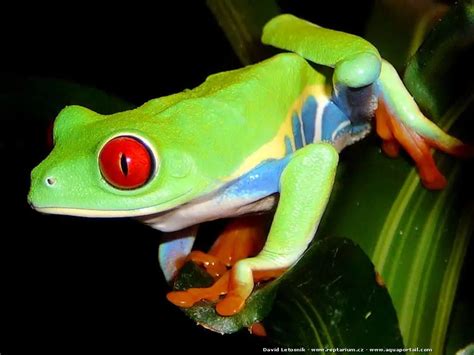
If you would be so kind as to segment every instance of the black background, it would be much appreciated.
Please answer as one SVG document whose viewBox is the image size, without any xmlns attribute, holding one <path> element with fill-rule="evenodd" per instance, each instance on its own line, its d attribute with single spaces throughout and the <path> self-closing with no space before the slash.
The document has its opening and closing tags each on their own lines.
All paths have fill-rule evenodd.
<svg viewBox="0 0 474 355">
<path fill-rule="evenodd" d="M 89 219 L 43 215 L 30 210 L 26 202 L 30 170 L 47 155 L 44 124 L 36 124 L 20 116 L 4 118 L 0 137 L 2 202 L 1 270 L 0 354 L 83 353 L 104 353 L 125 352 L 136 354 L 202 351 L 207 353 L 244 352 L 260 352 L 266 341 L 250 336 L 244 331 L 235 335 L 221 336 L 197 326 L 166 300 L 167 286 L 157 265 L 157 250 L 160 233 L 128 219 Z M 0 69 L 2 78 L 18 78 L 18 84 L 26 77 L 53 77 L 98 88 L 137 105 L 150 99 L 194 87 L 212 73 L 239 67 L 239 62 L 214 18 L 202 0 L 185 3 L 116 4 L 99 8 L 98 4 L 60 3 L 50 8 L 42 4 L 20 4 L 4 9 L 0 23 L 1 42 Z M 280 1 L 282 9 L 329 27 L 362 35 L 373 1 L 360 1 L 344 4 L 345 12 L 340 11 L 341 4 L 335 2 L 316 7 L 305 2 Z"/>
</svg>

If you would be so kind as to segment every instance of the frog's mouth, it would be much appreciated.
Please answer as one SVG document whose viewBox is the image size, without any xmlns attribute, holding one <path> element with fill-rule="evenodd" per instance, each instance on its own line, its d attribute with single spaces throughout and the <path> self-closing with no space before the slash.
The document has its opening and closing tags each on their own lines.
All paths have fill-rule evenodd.
<svg viewBox="0 0 474 355">
<path fill-rule="evenodd" d="M 38 212 L 46 214 L 65 215 L 81 217 L 88 217 L 92 218 L 96 217 L 101 218 L 105 218 L 126 217 L 141 216 L 145 214 L 142 209 L 136 210 L 98 210 L 90 209 L 72 208 L 50 207 L 39 207 L 31 206 Z"/>
<path fill-rule="evenodd" d="M 171 210 L 187 202 L 187 198 L 193 191 L 193 189 L 189 189 L 181 194 L 161 203 L 147 207 L 135 209 L 114 210 L 67 207 L 44 207 L 35 205 L 34 201 L 29 201 L 30 206 L 38 212 L 46 214 L 65 215 L 81 217 L 100 218 L 110 218 L 133 217 L 140 217 Z"/>
</svg>

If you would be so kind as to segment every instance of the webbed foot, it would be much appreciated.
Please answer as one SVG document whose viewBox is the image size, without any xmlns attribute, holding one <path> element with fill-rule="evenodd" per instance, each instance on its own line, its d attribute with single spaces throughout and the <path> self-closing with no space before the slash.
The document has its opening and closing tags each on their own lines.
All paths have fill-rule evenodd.
<svg viewBox="0 0 474 355">
<path fill-rule="evenodd" d="M 208 252 L 194 251 L 189 254 L 187 260 L 191 260 L 197 264 L 203 266 L 209 274 L 217 280 L 210 288 L 191 288 L 185 291 L 173 291 L 167 294 L 168 300 L 174 304 L 181 307 L 187 308 L 202 300 L 217 301 L 219 297 L 228 293 L 229 289 L 233 290 L 236 288 L 229 285 L 230 273 L 227 269 L 231 267 L 238 261 L 256 255 L 262 248 L 266 238 L 268 220 L 268 216 L 249 216 L 236 219 L 229 223 Z M 217 304 L 217 310 L 220 315 L 229 315 L 237 312 L 242 308 L 246 298 L 239 297 L 237 292 L 232 291 L 228 296 Z M 262 273 L 256 280 L 261 281 L 269 276 Z"/>
</svg>

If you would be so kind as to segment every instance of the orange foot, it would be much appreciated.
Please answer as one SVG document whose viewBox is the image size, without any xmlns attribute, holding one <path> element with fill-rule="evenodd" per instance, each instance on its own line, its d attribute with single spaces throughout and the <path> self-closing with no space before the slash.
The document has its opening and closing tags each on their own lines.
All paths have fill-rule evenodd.
<svg viewBox="0 0 474 355">
<path fill-rule="evenodd" d="M 192 251 L 186 259 L 204 267 L 208 273 L 216 279 L 220 277 L 226 272 L 228 267 L 234 265 L 237 261 L 247 257 L 256 255 L 262 248 L 266 238 L 266 232 L 268 220 L 267 216 L 259 215 L 261 216 L 250 216 L 238 218 L 230 222 L 219 236 L 207 254 L 199 251 Z"/>
<path fill-rule="evenodd" d="M 268 221 L 268 216 L 253 216 L 236 219 L 228 225 L 207 254 L 199 251 L 194 251 L 187 258 L 204 267 L 217 281 L 210 288 L 191 288 L 185 291 L 173 291 L 167 294 L 168 300 L 178 306 L 186 308 L 192 306 L 201 300 L 218 301 L 222 295 L 228 295 L 216 304 L 216 310 L 221 315 L 232 315 L 240 311 L 245 303 L 246 297 L 242 297 L 237 283 L 233 282 L 232 271 L 227 269 L 240 260 L 257 255 L 262 248 L 266 238 Z M 268 271 L 253 271 L 254 282 L 272 279 L 282 274 L 283 270 L 270 270 Z"/>
<path fill-rule="evenodd" d="M 239 288 L 231 279 L 231 271 L 227 271 L 224 275 L 215 282 L 211 287 L 205 288 L 191 288 L 184 291 L 172 291 L 167 294 L 167 299 L 177 306 L 184 308 L 189 308 L 201 300 L 207 300 L 213 302 L 217 301 L 216 310 L 219 315 L 226 316 L 230 316 L 236 314 L 244 307 L 246 299 L 240 295 Z M 277 269 L 279 270 L 259 271 L 253 272 L 254 278 L 254 282 L 259 282 L 273 279 L 284 273 L 285 269 Z M 228 295 L 219 302 L 218 300 L 222 295 Z"/>
<path fill-rule="evenodd" d="M 220 258 L 209 253 L 205 253 L 200 251 L 192 251 L 185 260 L 190 260 L 199 265 L 204 267 L 209 274 L 215 279 L 217 279 L 223 276 L 227 270 L 226 264 L 224 264 Z"/>
<path fill-rule="evenodd" d="M 443 189 L 447 183 L 446 179 L 438 169 L 433 159 L 431 152 L 431 148 L 436 148 L 455 156 L 462 157 L 467 157 L 473 155 L 473 148 L 460 142 L 456 144 L 447 146 L 423 137 L 407 127 L 390 114 L 383 100 L 379 100 L 378 108 L 376 112 L 376 129 L 377 133 L 383 140 L 382 148 L 387 155 L 391 157 L 398 156 L 400 144 L 415 161 L 423 185 L 430 189 Z"/>
<path fill-rule="evenodd" d="M 229 272 L 226 272 L 220 279 L 215 282 L 213 286 L 206 288 L 191 288 L 187 290 L 183 291 L 172 291 L 167 294 L 167 299 L 172 303 L 177 306 L 184 308 L 190 308 L 196 303 L 202 300 L 207 300 L 212 302 L 216 302 L 221 295 L 227 294 L 228 290 L 229 276 Z"/>
</svg>

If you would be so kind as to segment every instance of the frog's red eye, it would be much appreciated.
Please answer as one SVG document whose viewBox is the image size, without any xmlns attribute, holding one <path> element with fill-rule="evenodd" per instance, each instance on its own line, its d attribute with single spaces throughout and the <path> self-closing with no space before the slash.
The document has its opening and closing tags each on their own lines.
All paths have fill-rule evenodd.
<svg viewBox="0 0 474 355">
<path fill-rule="evenodd" d="M 112 139 L 104 145 L 99 155 L 99 164 L 100 170 L 105 180 L 114 187 L 121 189 L 135 189 L 144 185 L 148 182 L 152 175 L 154 162 L 150 151 L 144 143 L 137 139 L 129 136 L 120 136 Z"/>
</svg>

